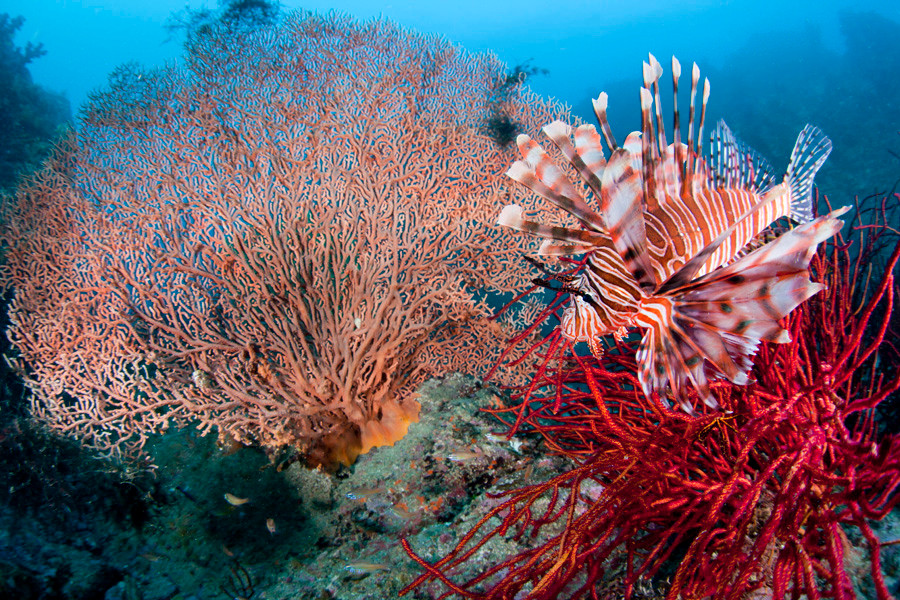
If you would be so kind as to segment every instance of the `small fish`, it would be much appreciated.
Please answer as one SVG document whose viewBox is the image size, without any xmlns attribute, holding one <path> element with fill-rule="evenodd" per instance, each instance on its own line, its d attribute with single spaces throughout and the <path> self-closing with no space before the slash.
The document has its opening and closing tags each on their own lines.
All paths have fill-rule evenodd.
<svg viewBox="0 0 900 600">
<path fill-rule="evenodd" d="M 687 143 L 682 143 L 677 102 L 681 65 L 672 58 L 674 97 L 674 144 L 667 143 L 659 95 L 660 64 L 652 55 L 644 65 L 644 86 L 641 90 L 642 127 L 618 146 L 607 120 L 607 95 L 602 92 L 593 105 L 603 136 L 589 123 L 573 128 L 558 120 L 542 129 L 583 180 L 601 208 L 597 212 L 561 169 L 529 135 L 518 135 L 517 144 L 523 159 L 514 163 L 506 175 L 575 217 L 581 228 L 553 227 L 525 219 L 520 206 L 506 205 L 497 221 L 501 225 L 544 238 L 539 255 L 586 254 L 585 264 L 576 277 L 561 288 L 572 296 L 559 324 L 565 339 L 586 342 L 594 356 L 602 357 L 604 336 L 623 337 L 632 326 L 646 330 L 637 353 L 639 381 L 645 394 L 665 397 L 668 388 L 687 413 L 694 412 L 684 392 L 690 384 L 709 407 L 719 407 L 709 390 L 707 374 L 725 378 L 736 384 L 746 384 L 759 341 L 785 343 L 791 338 L 777 322 L 823 287 L 809 280 L 808 265 L 817 245 L 839 232 L 846 207 L 813 220 L 812 180 L 832 149 L 831 141 L 817 128 L 807 124 L 797 139 L 787 172 L 780 182 L 765 159 L 736 139 L 723 121 L 713 132 L 710 155 L 705 158 L 701 144 L 710 82 L 704 81 L 699 126 L 695 131 L 699 68 L 693 65 Z M 748 253 L 743 250 L 784 216 L 798 225 Z M 604 156 L 604 142 L 611 155 Z"/>
<path fill-rule="evenodd" d="M 513 437 L 509 439 L 506 435 L 489 432 L 484 435 L 488 441 L 495 444 L 501 444 L 506 443 L 516 453 L 521 454 L 523 446 L 526 446 L 526 441 L 520 438 Z"/>
<path fill-rule="evenodd" d="M 385 488 L 381 486 L 376 486 L 378 487 L 356 488 L 346 493 L 345 497 L 351 500 L 365 501 L 372 496 L 382 494 L 386 492 Z"/>
<path fill-rule="evenodd" d="M 492 443 L 499 444 L 506 443 L 508 440 L 507 436 L 502 434 L 498 434 L 490 432 L 485 433 L 485 437 L 488 441 Z"/>
<path fill-rule="evenodd" d="M 483 452 L 477 449 L 473 450 L 462 450 L 451 453 L 447 455 L 448 460 L 455 462 L 467 462 L 484 456 Z"/>
<path fill-rule="evenodd" d="M 399 521 L 407 523 L 410 522 L 420 514 L 420 510 L 410 510 L 406 503 L 401 502 L 391 506 L 387 512 L 389 514 Z"/>
<path fill-rule="evenodd" d="M 237 496 L 230 493 L 225 493 L 224 498 L 230 505 L 235 506 L 239 506 L 245 504 L 249 502 L 249 498 L 241 498 Z"/>
<path fill-rule="evenodd" d="M 184 496 L 190 500 L 195 503 L 198 503 L 198 500 L 186 489 L 181 486 L 176 485 L 175 488 L 176 489 L 181 492 Z"/>
<path fill-rule="evenodd" d="M 266 521 L 266 526 L 269 533 L 273 535 L 277 533 L 277 527 L 275 522 L 273 518 L 268 518 Z"/>
<path fill-rule="evenodd" d="M 347 572 L 350 577 L 356 579 L 360 579 L 379 571 L 390 571 L 390 567 L 384 564 L 365 561 L 354 561 L 345 564 L 342 569 Z"/>
<path fill-rule="evenodd" d="M 139 555 L 142 558 L 150 562 L 157 562 L 163 558 L 159 555 L 151 552 L 146 552 Z"/>
</svg>

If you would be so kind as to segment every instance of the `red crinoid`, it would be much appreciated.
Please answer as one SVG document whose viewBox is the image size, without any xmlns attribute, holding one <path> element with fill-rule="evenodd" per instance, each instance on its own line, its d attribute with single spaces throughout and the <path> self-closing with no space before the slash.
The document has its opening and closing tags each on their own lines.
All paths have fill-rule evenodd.
<svg viewBox="0 0 900 600">
<path fill-rule="evenodd" d="M 855 598 L 849 570 L 856 550 L 847 535 L 861 537 L 869 553 L 871 580 L 868 584 L 879 599 L 890 598 L 880 567 L 880 543 L 869 522 L 883 518 L 900 501 L 900 436 L 877 433 L 874 408 L 900 387 L 900 373 L 883 367 L 898 358 L 890 325 L 895 289 L 892 273 L 900 254 L 896 233 L 885 225 L 885 202 L 900 199 L 889 195 L 874 210 L 876 228 L 854 227 L 854 243 L 833 242 L 817 253 L 810 270 L 827 288 L 799 307 L 784 321 L 793 342 L 762 345 L 755 358 L 754 381 L 744 387 L 719 382 L 712 387 L 723 411 L 697 406 L 698 414 L 691 417 L 641 393 L 635 374 L 635 343 L 617 342 L 601 361 L 577 351 L 555 331 L 531 354 L 541 357 L 532 383 L 512 391 L 512 406 L 498 415 L 514 421 L 511 430 L 541 433 L 549 448 L 575 458 L 575 468 L 550 480 L 506 493 L 505 500 L 470 531 L 447 557 L 432 565 L 405 549 L 427 570 L 407 590 L 437 578 L 463 598 L 632 598 L 641 584 L 652 580 L 667 589 L 667 598 L 776 598 Z M 541 536 L 543 541 L 462 584 L 452 582 L 453 570 L 489 540 L 496 535 Z M 872 264 L 881 264 L 882 277 L 872 277 Z M 503 521 L 492 530 L 486 525 L 493 516 Z M 548 525 L 565 523 L 558 533 Z"/>
</svg>

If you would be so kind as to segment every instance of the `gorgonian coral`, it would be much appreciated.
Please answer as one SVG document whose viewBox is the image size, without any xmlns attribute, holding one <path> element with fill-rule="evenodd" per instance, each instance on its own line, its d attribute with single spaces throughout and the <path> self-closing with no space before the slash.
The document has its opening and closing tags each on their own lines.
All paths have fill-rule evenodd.
<svg viewBox="0 0 900 600">
<path fill-rule="evenodd" d="M 783 321 L 793 341 L 759 347 L 750 385 L 712 384 L 721 412 L 698 406 L 696 417 L 669 408 L 665 400 L 644 397 L 636 380 L 635 342 L 617 342 L 599 360 L 576 349 L 555 330 L 535 352 L 541 359 L 531 384 L 513 389 L 511 407 L 498 412 L 516 431 L 540 433 L 549 448 L 574 458 L 573 469 L 554 478 L 513 491 L 469 532 L 449 555 L 431 565 L 406 548 L 427 570 L 408 589 L 437 578 L 460 596 L 478 598 L 631 598 L 639 587 L 653 582 L 667 589 L 667 598 L 743 598 L 752 591 L 762 597 L 855 598 L 850 572 L 856 550 L 849 536 L 860 536 L 869 554 L 871 586 L 879 600 L 890 597 L 880 570 L 880 543 L 869 522 L 883 518 L 897 503 L 900 480 L 900 438 L 878 432 L 874 410 L 900 387 L 900 374 L 883 368 L 896 359 L 891 317 L 896 288 L 893 277 L 900 250 L 876 202 L 874 225 L 855 226 L 852 244 L 837 241 L 820 250 L 810 265 L 815 278 L 828 286 Z M 453 567 L 468 559 L 493 536 L 543 536 L 542 541 L 462 584 L 452 582 Z M 558 533 L 549 526 L 565 523 Z"/>
</svg>

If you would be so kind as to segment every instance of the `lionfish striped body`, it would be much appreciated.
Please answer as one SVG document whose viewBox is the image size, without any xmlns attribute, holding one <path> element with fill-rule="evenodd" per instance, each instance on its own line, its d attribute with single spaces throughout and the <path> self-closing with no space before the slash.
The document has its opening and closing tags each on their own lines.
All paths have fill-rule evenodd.
<svg viewBox="0 0 900 600">
<path fill-rule="evenodd" d="M 644 67 L 644 86 L 641 90 L 642 130 L 629 135 L 621 147 L 616 143 L 606 117 L 606 93 L 593 102 L 603 137 L 592 125 L 580 125 L 575 131 L 559 120 L 545 127 L 544 132 L 577 172 L 600 205 L 599 212 L 590 207 L 578 189 L 535 141 L 523 134 L 516 140 L 524 160 L 515 162 L 507 175 L 577 218 L 581 228 L 553 227 L 526 220 L 516 204 L 505 207 L 497 223 L 545 238 L 539 253 L 546 256 L 587 253 L 585 265 L 568 288 L 572 297 L 561 322 L 562 333 L 571 340 L 587 342 L 594 355 L 602 354 L 601 338 L 610 334 L 621 336 L 629 326 L 646 330 L 638 351 L 639 379 L 645 393 L 665 395 L 667 385 L 689 413 L 691 408 L 684 398 L 684 386 L 689 382 L 709 406 L 717 406 L 709 391 L 708 376 L 722 376 L 740 385 L 747 382 L 752 357 L 760 341 L 785 342 L 790 338 L 777 321 L 822 288 L 808 277 L 808 263 L 818 244 L 838 232 L 844 208 L 813 220 L 811 195 L 813 177 L 831 150 L 831 142 L 816 127 L 806 126 L 799 136 L 784 180 L 777 182 L 767 162 L 736 139 L 722 121 L 713 131 L 710 158 L 703 158 L 701 141 L 710 84 L 704 81 L 696 148 L 694 138 L 699 69 L 693 66 L 687 141 L 681 142 L 677 102 L 680 65 L 673 57 L 674 143 L 667 144 L 659 98 L 660 65 L 652 55 Z M 799 225 L 764 244 L 763 234 L 782 216 Z M 604 142 L 611 154 L 605 158 Z"/>
</svg>

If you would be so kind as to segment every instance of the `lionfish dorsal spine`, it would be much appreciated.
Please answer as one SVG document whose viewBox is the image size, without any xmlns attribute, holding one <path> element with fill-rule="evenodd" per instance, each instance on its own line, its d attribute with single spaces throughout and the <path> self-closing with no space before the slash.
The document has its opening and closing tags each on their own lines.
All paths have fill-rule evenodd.
<svg viewBox="0 0 900 600">
<path fill-rule="evenodd" d="M 681 195 L 683 196 L 691 192 L 690 187 L 693 179 L 695 163 L 694 142 L 697 87 L 700 75 L 700 71 L 698 65 L 694 63 L 692 69 L 691 87 L 689 107 L 689 115 L 687 139 L 687 144 L 688 150 L 684 168 L 684 172 L 682 183 Z"/>
<path fill-rule="evenodd" d="M 592 100 L 592 105 L 605 140 L 610 153 L 614 152 L 618 147 L 607 118 L 608 94 L 605 92 L 601 92 L 597 99 Z"/>
<path fill-rule="evenodd" d="M 704 78 L 704 83 L 700 117 L 698 130 L 696 159 L 698 162 L 702 160 L 703 146 L 703 133 L 707 108 L 708 101 L 710 94 L 710 86 L 708 78 Z"/>
<path fill-rule="evenodd" d="M 655 109 L 656 125 L 658 140 L 658 152 L 657 156 L 662 157 L 665 153 L 668 146 L 665 133 L 664 123 L 661 111 L 662 104 L 660 99 L 659 80 L 662 75 L 663 70 L 660 64 L 653 54 L 649 54 L 649 62 L 652 87 L 655 103 Z M 645 88 L 647 86 L 645 80 Z"/>
<path fill-rule="evenodd" d="M 642 119 L 642 164 L 643 176 L 642 183 L 644 203 L 648 210 L 653 211 L 658 210 L 660 197 L 657 187 L 655 168 L 658 161 L 655 150 L 654 129 L 651 113 L 652 103 L 652 93 L 644 86 L 640 91 Z"/>
<path fill-rule="evenodd" d="M 673 182 L 676 189 L 681 190 L 681 182 L 684 177 L 683 164 L 684 166 L 684 150 L 681 145 L 680 132 L 680 118 L 678 106 L 678 85 L 681 73 L 681 66 L 678 60 L 673 55 L 672 60 L 673 96 L 673 118 L 674 140 L 674 153 L 675 167 L 674 171 L 676 180 Z"/>
</svg>

